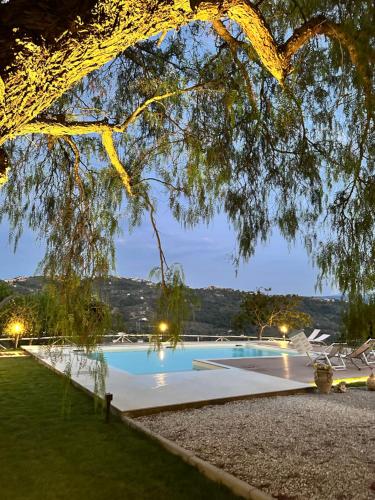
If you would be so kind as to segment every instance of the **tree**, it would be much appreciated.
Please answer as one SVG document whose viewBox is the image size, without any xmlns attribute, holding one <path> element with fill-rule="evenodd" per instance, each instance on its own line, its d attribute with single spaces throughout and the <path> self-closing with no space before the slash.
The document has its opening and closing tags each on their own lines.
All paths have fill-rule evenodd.
<svg viewBox="0 0 375 500">
<path fill-rule="evenodd" d="M 4 281 L 0 280 L 0 305 L 2 301 L 13 294 L 12 288 Z"/>
<path fill-rule="evenodd" d="M 118 323 L 118 318 L 112 316 L 109 306 L 92 293 L 91 284 L 77 279 L 78 283 L 72 285 L 68 284 L 48 283 L 41 291 L 22 295 L 14 294 L 8 296 L 8 300 L 2 302 L 0 310 L 0 331 L 9 336 L 15 337 L 16 347 L 19 339 L 26 336 L 39 337 L 43 336 L 68 338 L 70 342 L 79 345 L 84 345 L 89 348 L 97 345 L 101 341 L 103 334 L 107 333 L 111 327 L 113 321 Z"/>
<path fill-rule="evenodd" d="M 361 343 L 369 338 L 374 338 L 375 332 L 375 298 L 373 294 L 365 298 L 361 297 L 351 297 L 344 310 L 342 316 L 342 334 L 344 342 L 355 343 Z"/>
<path fill-rule="evenodd" d="M 9 299 L 0 309 L 0 327 L 3 334 L 10 337 L 14 337 L 16 349 L 20 338 L 26 336 L 33 336 L 38 334 L 41 324 L 41 319 L 38 313 L 38 302 L 34 296 L 22 295 L 12 295 Z"/>
<path fill-rule="evenodd" d="M 288 330 L 308 326 L 311 324 L 311 316 L 298 310 L 301 300 L 297 295 L 268 295 L 269 289 L 259 289 L 255 292 L 249 292 L 245 294 L 240 307 L 240 313 L 235 319 L 236 327 L 242 328 L 248 324 L 256 326 L 258 339 L 261 340 L 265 329 L 275 327 L 286 327 Z"/>
<path fill-rule="evenodd" d="M 322 271 L 319 279 L 333 278 L 341 290 L 361 294 L 375 286 L 373 134 L 373 3 L 369 1 L 270 1 L 253 3 L 245 0 L 210 1 L 189 0 L 104 0 L 27 2 L 23 0 L 13 0 L 0 4 L 0 162 L 4 180 L 8 174 L 0 216 L 9 218 L 15 243 L 25 222 L 47 240 L 47 252 L 42 267 L 45 274 L 71 287 L 75 276 L 86 279 L 108 274 L 114 263 L 113 239 L 124 211 L 131 228 L 147 213 L 156 233 L 162 273 L 162 292 L 167 290 L 162 244 L 157 228 L 156 202 L 159 194 L 152 185 L 163 186 L 175 217 L 186 225 L 209 220 L 217 210 L 225 210 L 238 235 L 238 258 L 250 258 L 259 239 L 265 241 L 275 225 L 290 242 L 300 235 Z"/>
</svg>

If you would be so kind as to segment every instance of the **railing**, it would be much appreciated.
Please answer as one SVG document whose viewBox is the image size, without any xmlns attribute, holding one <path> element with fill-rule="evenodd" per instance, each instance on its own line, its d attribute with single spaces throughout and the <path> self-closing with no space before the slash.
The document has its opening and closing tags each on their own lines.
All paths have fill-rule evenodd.
<svg viewBox="0 0 375 500">
<path fill-rule="evenodd" d="M 181 340 L 189 341 L 189 339 L 196 342 L 204 341 L 215 342 L 238 341 L 258 341 L 257 336 L 237 335 L 205 335 L 184 334 L 180 335 Z M 120 332 L 115 334 L 107 334 L 102 337 L 105 339 L 112 339 L 112 343 L 128 343 L 147 342 L 151 343 L 155 337 L 155 335 L 149 334 L 141 334 L 125 333 Z M 73 337 L 73 336 L 68 337 L 60 336 L 44 336 L 42 337 L 24 337 L 20 339 L 20 343 L 27 341 L 31 344 L 47 343 L 52 340 L 56 343 L 62 340 L 68 344 Z M 289 341 L 289 339 L 284 339 L 281 337 L 263 337 L 261 341 L 280 341 L 284 340 Z M 4 342 L 14 342 L 14 337 L 0 337 L 0 348 L 1 347 L 5 348 L 1 343 Z"/>
<path fill-rule="evenodd" d="M 193 334 L 183 334 L 179 337 L 186 341 L 192 340 L 198 342 L 202 341 L 221 342 L 237 340 L 238 341 L 249 341 L 258 340 L 258 337 L 254 336 L 240 335 L 207 335 L 201 334 L 197 335 Z M 131 339 L 140 340 L 151 342 L 155 335 L 151 334 L 140 334 L 118 333 L 120 334 L 106 335 L 103 337 L 112 337 L 114 342 L 119 342 L 123 341 L 132 343 L 134 341 Z M 281 337 L 263 337 L 262 340 L 265 341 L 278 341 L 285 340 Z M 167 339 L 167 336 L 164 337 Z"/>
</svg>

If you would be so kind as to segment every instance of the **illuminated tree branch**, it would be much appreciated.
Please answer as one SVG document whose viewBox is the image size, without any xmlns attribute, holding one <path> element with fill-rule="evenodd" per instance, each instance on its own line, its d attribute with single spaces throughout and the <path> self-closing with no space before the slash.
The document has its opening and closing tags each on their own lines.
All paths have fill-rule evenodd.
<svg viewBox="0 0 375 500">
<path fill-rule="evenodd" d="M 52 135 L 53 136 L 68 136 L 79 135 L 111 133 L 123 133 L 151 104 L 162 101 L 168 98 L 187 93 L 207 89 L 210 85 L 217 84 L 212 81 L 199 84 L 169 92 L 160 95 L 156 95 L 146 100 L 141 104 L 120 124 L 109 124 L 108 120 L 81 122 L 83 121 L 66 121 L 53 119 L 45 120 L 36 120 L 29 123 L 20 128 L 14 136 L 18 136 L 35 133 Z"/>
<path fill-rule="evenodd" d="M 296 29 L 286 43 L 280 47 L 281 52 L 283 53 L 290 69 L 291 67 L 291 60 L 298 50 L 304 46 L 310 39 L 318 35 L 324 35 L 337 41 L 344 46 L 348 53 L 352 63 L 355 67 L 363 81 L 368 104 L 372 101 L 371 76 L 369 69 L 361 59 L 355 40 L 347 33 L 343 29 L 340 25 L 332 22 L 322 15 L 313 18 L 306 22 L 300 27 Z M 370 52 L 368 60 L 374 60 L 375 52 L 369 47 Z"/>
<path fill-rule="evenodd" d="M 78 3 L 76 17 L 72 20 L 72 14 L 49 21 L 47 33 L 32 30 L 32 20 L 40 27 L 40 2 L 30 4 L 26 15 L 22 10 L 18 9 L 16 1 L 1 5 L 1 16 L 8 22 L 0 27 L 0 145 L 8 139 L 17 136 L 20 129 L 49 107 L 67 90 L 89 73 L 100 67 L 137 42 L 179 27 L 193 21 L 211 22 L 223 18 L 229 18 L 237 22 L 251 43 L 264 67 L 282 84 L 291 69 L 291 58 L 309 39 L 318 34 L 325 34 L 340 41 L 347 49 L 352 60 L 362 76 L 369 94 L 369 72 L 359 60 L 354 40 L 342 30 L 340 26 L 318 17 L 308 21 L 294 32 L 286 44 L 278 45 L 265 19 L 256 5 L 247 0 L 197 1 L 181 0 L 152 2 L 152 9 L 149 1 L 129 0 L 100 0 L 89 2 Z M 24 24 L 24 30 L 18 28 Z M 17 32 L 11 29 L 17 27 Z"/>
<path fill-rule="evenodd" d="M 146 100 L 139 106 L 119 125 L 110 125 L 107 120 L 95 122 L 66 121 L 46 120 L 40 120 L 34 121 L 23 126 L 16 136 L 34 133 L 45 134 L 52 136 L 62 136 L 70 146 L 75 154 L 76 162 L 79 161 L 79 152 L 76 145 L 69 137 L 70 136 L 93 134 L 97 134 L 101 135 L 103 145 L 113 166 L 114 166 L 119 175 L 128 194 L 132 195 L 131 181 L 129 175 L 119 159 L 113 140 L 113 133 L 122 133 L 152 104 L 174 96 L 194 91 L 198 91 L 207 88 L 207 86 L 217 82 L 205 82 L 207 83 L 198 84 L 185 88 L 154 96 Z"/>
<path fill-rule="evenodd" d="M 127 192 L 132 197 L 132 193 L 131 182 L 130 177 L 125 168 L 120 160 L 115 147 L 112 134 L 109 130 L 101 134 L 103 145 L 105 148 L 109 158 L 112 164 L 115 168 L 118 173 Z"/>
</svg>

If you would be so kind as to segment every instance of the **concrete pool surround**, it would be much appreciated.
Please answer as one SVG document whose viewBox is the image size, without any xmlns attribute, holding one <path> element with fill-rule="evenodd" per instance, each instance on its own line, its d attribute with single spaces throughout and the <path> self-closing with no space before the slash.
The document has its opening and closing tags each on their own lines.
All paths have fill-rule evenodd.
<svg viewBox="0 0 375 500">
<path fill-rule="evenodd" d="M 303 383 L 225 365 L 214 360 L 196 359 L 195 364 L 201 369 L 188 371 L 135 375 L 108 365 L 105 379 L 106 391 L 113 394 L 112 407 L 121 414 L 132 416 L 143 415 L 169 409 L 175 409 L 201 406 L 208 403 L 222 403 L 232 400 L 279 394 L 291 394 L 297 392 L 306 392 L 312 389 L 309 383 Z M 59 373 L 66 374 L 67 365 L 70 369 L 70 375 L 72 382 L 91 393 L 95 393 L 95 384 L 93 376 L 97 362 L 71 347 L 58 347 L 24 346 L 23 348 L 42 363 Z M 109 346 L 101 346 L 106 350 L 148 350 L 149 346 L 128 345 L 119 347 Z M 271 347 L 267 347 L 271 355 L 262 359 L 270 358 L 275 350 Z M 237 346 L 240 344 L 227 342 L 226 347 Z M 203 343 L 199 346 L 206 344 L 214 349 L 212 343 Z M 219 355 L 216 359 L 224 361 Z M 253 342 L 251 347 L 257 347 Z M 183 345 L 188 347 L 191 343 Z M 221 347 L 217 346 L 218 352 Z"/>
</svg>

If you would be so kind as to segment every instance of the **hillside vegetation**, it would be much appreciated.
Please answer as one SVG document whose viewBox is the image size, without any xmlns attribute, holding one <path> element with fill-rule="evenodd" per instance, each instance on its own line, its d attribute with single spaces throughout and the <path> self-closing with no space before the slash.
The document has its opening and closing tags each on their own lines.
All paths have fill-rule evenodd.
<svg viewBox="0 0 375 500">
<path fill-rule="evenodd" d="M 150 281 L 134 278 L 124 278 L 112 277 L 106 281 L 97 282 L 99 292 L 102 299 L 110 304 L 112 310 L 123 319 L 123 328 L 127 331 L 133 333 L 147 332 L 151 328 L 154 314 L 154 307 L 158 293 L 158 287 Z M 197 335 L 225 335 L 232 329 L 231 335 L 239 333 L 235 331 L 232 322 L 238 311 L 244 291 L 213 287 L 192 289 L 200 304 L 193 313 L 192 320 L 187 323 L 185 333 Z M 302 297 L 301 304 L 301 310 L 310 314 L 313 319 L 312 326 L 331 334 L 337 333 L 340 329 L 342 311 L 345 303 L 337 298 Z M 44 279 L 40 277 L 22 277 L 7 281 L 18 293 L 31 293 L 42 288 Z M 255 334 L 255 329 L 250 328 L 245 332 L 250 335 Z M 278 334 L 270 329 L 265 336 Z"/>
</svg>

